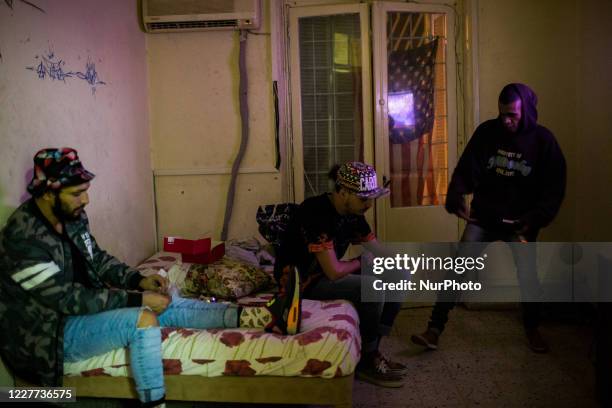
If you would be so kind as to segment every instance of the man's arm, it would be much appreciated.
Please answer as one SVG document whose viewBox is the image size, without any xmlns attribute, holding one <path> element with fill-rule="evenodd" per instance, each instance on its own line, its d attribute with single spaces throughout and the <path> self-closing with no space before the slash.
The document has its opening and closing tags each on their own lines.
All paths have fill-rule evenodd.
<svg viewBox="0 0 612 408">
<path fill-rule="evenodd" d="M 8 242 L 4 242 L 9 264 L 6 272 L 9 276 L 4 279 L 17 290 L 23 290 L 42 304 L 63 314 L 72 315 L 90 314 L 117 308 L 142 305 L 142 293 L 129 293 L 125 290 L 102 288 L 97 289 L 87 288 L 71 281 L 66 281 L 65 273 L 52 258 L 50 249 L 42 242 L 35 243 L 19 241 Z"/>
<path fill-rule="evenodd" d="M 373 254 L 377 256 L 383 256 L 387 257 L 396 255 L 394 251 L 390 250 L 383 245 L 375 238 L 370 240 L 362 243 L 365 248 Z"/>
<path fill-rule="evenodd" d="M 483 124 L 476 129 L 476 130 L 470 139 L 459 160 L 458 164 L 454 170 L 448 187 L 445 207 L 448 212 L 457 216 L 469 222 L 476 221 L 470 217 L 465 202 L 465 195 L 473 192 L 481 177 L 484 170 L 481 157 L 479 157 L 480 146 L 482 142 Z"/>
<path fill-rule="evenodd" d="M 94 247 L 94 262 L 96 271 L 100 276 L 103 281 L 108 283 L 114 287 L 118 287 L 130 290 L 143 290 L 166 293 L 169 285 L 168 279 L 157 274 L 146 276 L 142 276 L 139 271 L 121 262 L 117 259 L 100 248 L 94 238 L 91 237 Z"/>
<path fill-rule="evenodd" d="M 315 256 L 323 271 L 327 278 L 334 281 L 359 270 L 361 266 L 360 259 L 355 259 L 344 261 L 338 260 L 334 249 L 327 249 L 315 253 Z"/>
<path fill-rule="evenodd" d="M 541 169 L 538 178 L 538 196 L 534 208 L 522 217 L 519 221 L 523 233 L 524 232 L 545 227 L 550 224 L 557 214 L 560 208 L 565 195 L 566 183 L 566 162 L 563 154 L 553 135 L 550 133 L 550 138 L 542 156 L 542 163 L 538 165 Z"/>
<path fill-rule="evenodd" d="M 94 260 L 97 260 L 97 270 L 103 281 L 110 283 L 113 287 L 120 287 L 130 290 L 142 290 L 156 292 L 166 294 L 168 289 L 169 283 L 167 278 L 157 274 L 146 276 L 142 276 L 139 271 L 128 266 L 107 253 L 106 251 L 102 250 L 95 244 L 98 249 L 94 254 Z M 149 306 L 145 300 L 144 305 Z"/>
<path fill-rule="evenodd" d="M 132 290 L 140 289 L 140 284 L 144 277 L 140 273 L 139 271 L 123 263 L 99 247 L 94 237 L 90 233 L 93 249 L 93 264 L 96 274 L 105 282 L 114 287 Z"/>
<path fill-rule="evenodd" d="M 316 257 L 326 276 L 331 280 L 335 280 L 352 273 L 360 271 L 363 262 L 362 257 L 346 261 L 338 260 L 332 245 L 332 248 L 321 252 L 316 252 Z M 355 235 L 354 244 L 362 245 L 365 249 L 378 256 L 394 256 L 394 252 L 379 243 L 366 220 L 362 215 L 353 225 Z"/>
</svg>

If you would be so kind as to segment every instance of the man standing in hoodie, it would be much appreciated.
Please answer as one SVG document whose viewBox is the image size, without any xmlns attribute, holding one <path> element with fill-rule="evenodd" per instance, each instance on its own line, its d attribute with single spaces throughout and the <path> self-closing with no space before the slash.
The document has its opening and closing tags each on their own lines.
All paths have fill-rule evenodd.
<svg viewBox="0 0 612 408">
<path fill-rule="evenodd" d="M 477 128 L 466 147 L 453 174 L 448 190 L 446 204 L 446 211 L 468 221 L 461 239 L 461 243 L 502 241 L 509 242 L 531 242 L 536 241 L 539 230 L 552 222 L 560 207 L 565 193 L 566 177 L 565 159 L 553 134 L 546 128 L 537 124 L 537 95 L 525 84 L 511 83 L 503 88 L 498 99 L 499 117 L 486 121 Z M 533 246 L 510 245 L 513 255 L 521 288 L 523 319 L 529 347 L 535 352 L 544 353 L 548 351 L 548 346 L 538 331 L 539 315 L 538 291 L 539 285 L 535 268 L 535 254 Z M 439 293 L 426 332 L 410 337 L 413 342 L 431 349 L 437 349 L 438 339 L 459 296 L 459 292 Z M 466 207 L 464 198 L 465 194 L 473 194 L 469 214 Z M 484 245 L 480 246 L 467 244 L 460 249 L 465 250 L 483 249 Z"/>
</svg>

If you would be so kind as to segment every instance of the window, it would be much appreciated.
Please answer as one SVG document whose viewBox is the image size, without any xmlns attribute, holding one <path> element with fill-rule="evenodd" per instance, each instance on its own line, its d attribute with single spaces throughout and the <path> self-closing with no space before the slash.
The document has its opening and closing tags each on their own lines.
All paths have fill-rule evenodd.
<svg viewBox="0 0 612 408">
<path fill-rule="evenodd" d="M 361 73 L 361 35 L 359 14 L 340 14 L 324 16 L 303 17 L 299 19 L 299 51 L 301 94 L 301 123 L 303 151 L 303 171 L 304 199 L 331 190 L 327 174 L 333 165 L 352 160 L 362 160 L 363 156 Z"/>
</svg>

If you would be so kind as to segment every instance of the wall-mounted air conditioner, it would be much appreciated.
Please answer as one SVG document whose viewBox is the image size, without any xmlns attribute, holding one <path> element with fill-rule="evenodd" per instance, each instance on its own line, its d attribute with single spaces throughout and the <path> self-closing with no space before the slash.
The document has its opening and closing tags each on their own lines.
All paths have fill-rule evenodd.
<svg viewBox="0 0 612 408">
<path fill-rule="evenodd" d="M 142 10 L 143 24 L 146 32 L 151 33 L 193 31 L 233 29 L 258 29 L 261 21 L 261 0 L 142 0 Z"/>
</svg>

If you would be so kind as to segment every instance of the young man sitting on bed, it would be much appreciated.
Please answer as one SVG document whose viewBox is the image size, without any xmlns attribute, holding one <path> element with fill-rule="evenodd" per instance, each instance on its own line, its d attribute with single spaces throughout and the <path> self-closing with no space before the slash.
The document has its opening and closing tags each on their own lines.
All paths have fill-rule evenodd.
<svg viewBox="0 0 612 408">
<path fill-rule="evenodd" d="M 373 205 L 373 200 L 388 194 L 390 189 L 378 187 L 375 169 L 371 166 L 358 162 L 350 162 L 331 169 L 330 175 L 335 185 L 334 191 L 306 199 L 298 208 L 281 240 L 276 260 L 275 273 L 277 280 L 283 282 L 297 266 L 302 278 L 303 298 L 320 300 L 335 299 L 346 299 L 354 304 L 359 314 L 362 343 L 362 358 L 356 369 L 357 378 L 385 387 L 400 387 L 404 384 L 403 377 L 408 369 L 402 364 L 388 360 L 379 351 L 381 336 L 388 335 L 401 306 L 398 302 L 361 302 L 361 278 L 361 259 L 341 260 L 350 243 L 359 243 L 373 253 L 383 252 L 363 214 Z"/>
<path fill-rule="evenodd" d="M 144 277 L 136 270 L 120 262 L 100 248 L 90 233 L 84 207 L 89 203 L 88 192 L 93 175 L 83 167 L 74 148 L 42 149 L 34 156 L 34 173 L 28 189 L 32 196 L 13 213 L 0 234 L 0 350 L 3 358 L 15 374 L 32 383 L 47 386 L 62 386 L 63 362 L 82 360 L 127 346 L 130 350 L 130 364 L 140 401 L 146 406 L 163 406 L 165 394 L 162 363 L 160 326 L 200 328 L 257 327 L 283 334 L 295 334 L 299 329 L 301 307 L 298 273 L 291 273 L 285 296 L 275 298 L 264 307 L 241 307 L 219 303 L 209 303 L 167 295 L 168 281 L 160 275 Z"/>
</svg>

